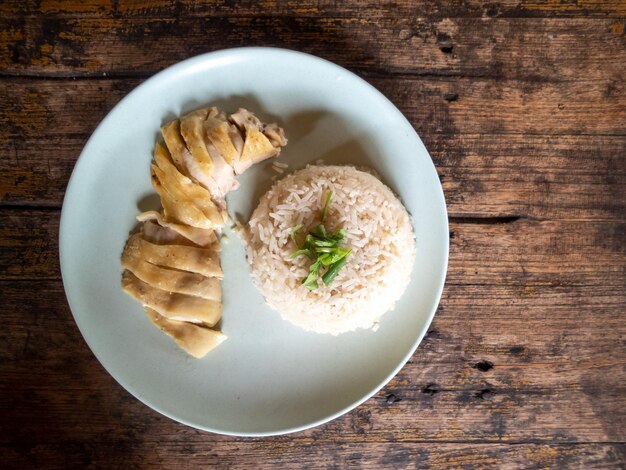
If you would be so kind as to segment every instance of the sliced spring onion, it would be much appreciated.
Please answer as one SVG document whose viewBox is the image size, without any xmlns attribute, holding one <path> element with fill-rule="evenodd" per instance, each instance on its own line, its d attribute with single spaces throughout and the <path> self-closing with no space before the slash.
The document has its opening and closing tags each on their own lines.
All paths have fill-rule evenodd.
<svg viewBox="0 0 626 470">
<path fill-rule="evenodd" d="M 318 285 L 318 280 L 319 268 L 321 263 L 319 259 L 311 265 L 309 269 L 309 273 L 307 277 L 303 282 L 304 286 L 311 291 L 317 289 Z"/>
<path fill-rule="evenodd" d="M 291 231 L 291 232 L 290 236 L 293 242 L 293 243 L 297 245 L 297 242 L 296 237 L 298 232 L 303 228 L 303 224 L 301 223 L 299 224 L 297 224 Z"/>
<path fill-rule="evenodd" d="M 328 238 L 335 240 L 340 241 L 344 238 L 346 233 L 345 229 L 341 228 L 341 229 L 336 230 L 329 235 Z"/>
<path fill-rule="evenodd" d="M 326 286 L 330 285 L 338 273 L 341 268 L 345 265 L 347 261 L 346 257 L 343 258 L 336 262 L 330 265 L 326 273 L 322 276 L 322 280 Z"/>
<path fill-rule="evenodd" d="M 316 252 L 321 253 L 334 253 L 336 249 L 336 247 L 316 247 L 315 250 Z"/>
<path fill-rule="evenodd" d="M 349 250 L 342 248 L 337 248 L 336 250 L 322 254 L 319 258 L 324 266 L 329 266 L 334 263 L 335 263 L 351 254 L 353 250 Z"/>
<path fill-rule="evenodd" d="M 331 199 L 333 195 L 333 191 L 332 190 L 328 193 L 322 212 L 322 223 L 325 222 L 328 207 Z"/>
<path fill-rule="evenodd" d="M 303 248 L 294 252 L 290 255 L 290 259 L 293 259 L 301 255 L 305 255 L 311 259 L 315 259 L 316 257 L 313 251 L 307 248 Z"/>
<path fill-rule="evenodd" d="M 318 281 L 320 274 L 320 268 L 324 267 L 325 269 L 322 280 L 326 286 L 330 285 L 342 267 L 346 264 L 348 256 L 352 253 L 352 249 L 347 249 L 339 246 L 339 243 L 345 238 L 346 232 L 344 229 L 338 229 L 328 234 L 324 223 L 333 193 L 331 190 L 327 196 L 322 212 L 322 223 L 318 224 L 313 230 L 306 234 L 303 244 L 295 251 L 290 256 L 291 260 L 303 254 L 314 261 L 310 266 L 308 276 L 301 282 L 305 287 L 311 291 L 318 288 Z M 299 231 L 303 228 L 303 224 L 298 224 L 291 231 L 290 237 L 296 246 L 298 246 L 296 238 Z"/>
<path fill-rule="evenodd" d="M 314 234 L 319 238 L 323 239 L 327 238 L 326 230 L 325 229 L 324 225 L 320 224 L 318 225 L 317 225 L 314 231 Z"/>
<path fill-rule="evenodd" d="M 307 245 L 310 246 L 314 246 L 315 244 L 315 238 L 311 233 L 307 234 L 305 238 L 305 242 L 304 246 L 306 247 Z"/>
<path fill-rule="evenodd" d="M 345 258 L 352 253 L 352 252 L 351 248 L 350 250 L 343 248 L 337 248 L 331 255 L 328 261 L 329 265 L 337 262 Z"/>
<path fill-rule="evenodd" d="M 338 242 L 334 240 L 322 239 L 315 239 L 313 243 L 316 247 L 336 247 Z"/>
</svg>

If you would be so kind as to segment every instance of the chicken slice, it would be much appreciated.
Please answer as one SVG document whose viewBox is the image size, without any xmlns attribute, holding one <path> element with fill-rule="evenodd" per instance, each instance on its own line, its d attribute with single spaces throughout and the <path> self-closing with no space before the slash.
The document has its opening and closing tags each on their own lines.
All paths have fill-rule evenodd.
<svg viewBox="0 0 626 470">
<path fill-rule="evenodd" d="M 180 120 L 175 120 L 166 124 L 161 128 L 161 132 L 168 150 L 169 150 L 176 165 L 183 174 L 192 178 L 209 191 L 217 204 L 223 201 L 225 192 L 220 188 L 210 172 L 204 171 L 205 169 L 201 164 L 196 161 L 188 149 L 180 132 Z M 220 205 L 224 207 L 225 203 Z"/>
<path fill-rule="evenodd" d="M 167 186 L 163 183 L 166 176 L 162 170 L 156 165 L 151 165 L 152 175 L 152 185 L 159 194 L 161 203 L 163 207 L 163 213 L 166 220 L 181 224 L 203 229 L 213 229 L 217 226 L 208 219 L 200 209 L 188 201 L 186 195 L 180 193 L 176 187 Z"/>
<path fill-rule="evenodd" d="M 236 125 L 229 125 L 229 136 L 237 152 L 237 155 L 240 155 L 243 149 L 244 142 L 243 137 Z"/>
<path fill-rule="evenodd" d="M 220 200 L 224 200 L 226 194 L 231 191 L 239 188 L 239 183 L 236 179 L 234 170 L 232 166 L 228 164 L 217 149 L 212 143 L 208 142 L 207 146 L 213 158 L 214 166 L 212 175 L 222 195 Z"/>
<path fill-rule="evenodd" d="M 202 229 L 172 222 L 166 220 L 160 212 L 156 211 L 146 211 L 136 216 L 137 221 L 143 222 L 142 229 L 146 240 L 152 243 L 159 244 L 164 244 L 187 245 L 205 247 L 212 245 L 218 240 L 219 232 L 212 229 Z M 216 250 L 215 246 L 211 248 Z"/>
<path fill-rule="evenodd" d="M 274 147 L 282 147 L 287 144 L 287 140 L 284 133 L 284 130 L 275 123 L 268 124 L 264 124 L 262 131 L 264 134 L 270 141 Z"/>
<path fill-rule="evenodd" d="M 180 132 L 193 159 L 185 162 L 190 172 L 199 175 L 198 182 L 212 180 L 217 184 L 219 198 L 223 199 L 227 192 L 238 187 L 232 168 L 224 159 L 224 158 L 207 139 L 204 124 L 207 117 L 217 118 L 219 114 L 216 108 L 203 108 L 181 117 Z"/>
<path fill-rule="evenodd" d="M 191 177 L 201 185 L 209 190 L 215 203 L 221 207 L 226 207 L 225 196 L 228 191 L 237 189 L 239 185 L 234 176 L 234 172 L 230 166 L 220 157 L 218 153 L 214 149 L 214 153 L 219 157 L 215 162 L 214 172 L 210 174 L 204 173 L 194 158 L 190 155 L 186 157 L 185 164 Z"/>
<path fill-rule="evenodd" d="M 214 106 L 207 109 L 207 115 L 203 124 L 204 128 L 203 138 L 205 139 L 206 146 L 212 158 L 214 166 L 212 175 L 218 186 L 222 192 L 222 197 L 231 190 L 235 190 L 239 187 L 239 183 L 236 179 L 232 165 L 238 154 L 232 142 L 229 144 L 221 129 L 229 130 L 231 126 L 224 113 L 219 112 Z"/>
<path fill-rule="evenodd" d="M 126 269 L 122 276 L 122 285 L 124 290 L 143 305 L 151 308 L 163 316 L 171 320 L 185 321 L 213 326 L 220 320 L 222 313 L 222 302 L 183 294 L 169 292 L 151 286 Z"/>
<path fill-rule="evenodd" d="M 241 174 L 252 165 L 268 158 L 275 157 L 280 154 L 281 149 L 287 142 L 281 129 L 276 124 L 265 125 L 259 121 L 257 117 L 245 109 L 241 108 L 235 113 L 230 116 L 230 121 L 236 125 L 243 137 L 243 145 L 239 157 L 233 164 L 233 168 L 237 174 Z M 263 132 L 267 129 L 268 135 Z"/>
<path fill-rule="evenodd" d="M 147 306 L 145 310 L 148 317 L 155 326 L 168 335 L 184 350 L 191 355 L 198 359 L 203 357 L 210 351 L 226 340 L 227 337 L 221 332 L 194 324 L 172 320 L 166 318 Z"/>
<path fill-rule="evenodd" d="M 212 108 L 203 108 L 187 114 L 180 119 L 180 132 L 186 144 L 187 148 L 203 172 L 210 175 L 212 173 L 213 161 L 207 149 L 204 134 L 204 122 Z"/>
<path fill-rule="evenodd" d="M 220 266 L 219 255 L 218 251 L 206 248 L 177 245 L 159 245 L 153 244 L 143 239 L 140 233 L 131 236 L 128 241 L 124 252 L 131 256 L 140 258 L 152 264 L 163 267 L 196 273 L 209 277 L 223 278 L 223 272 Z"/>
<path fill-rule="evenodd" d="M 238 159 L 241 149 L 237 149 L 234 144 L 231 136 L 238 133 L 236 128 L 232 129 L 234 126 L 227 121 L 224 116 L 208 116 L 204 123 L 206 137 L 213 146 L 215 150 L 219 153 L 227 164 L 231 166 Z"/>
<path fill-rule="evenodd" d="M 210 221 L 216 226 L 222 226 L 228 219 L 227 213 L 224 208 L 220 208 L 212 201 L 210 192 L 180 173 L 173 163 L 167 149 L 157 142 L 154 153 L 154 158 L 157 165 L 163 172 L 163 178 L 158 175 L 166 190 L 181 197 L 186 197 L 185 202 L 192 204 L 199 208 Z"/>
<path fill-rule="evenodd" d="M 185 163 L 185 157 L 189 152 L 180 133 L 180 120 L 174 120 L 161 127 L 161 131 L 165 144 L 171 155 L 172 159 L 178 170 L 186 176 L 189 176 Z"/>
<path fill-rule="evenodd" d="M 199 274 L 161 267 L 150 263 L 139 257 L 127 250 L 122 257 L 122 267 L 130 271 L 137 277 L 146 283 L 153 287 L 166 291 L 200 297 L 208 300 L 221 301 L 221 286 L 219 278 L 206 277 Z"/>
<path fill-rule="evenodd" d="M 263 133 L 278 150 L 280 153 L 280 147 L 286 146 L 288 142 L 285 136 L 283 129 L 279 127 L 276 123 L 263 124 L 254 114 L 241 107 L 238 111 L 230 116 L 229 120 L 236 125 L 239 129 L 243 131 L 247 128 L 254 128 Z"/>
<path fill-rule="evenodd" d="M 169 149 L 168 137 L 171 142 L 172 148 L 176 148 L 189 175 L 210 192 L 216 204 L 225 207 L 224 197 L 227 192 L 237 188 L 239 184 L 236 180 L 232 168 L 224 161 L 219 152 L 207 140 L 204 125 L 207 118 L 218 119 L 221 115 L 216 108 L 210 107 L 197 110 L 182 117 L 178 124 L 170 123 L 162 127 L 168 132 L 163 134 Z M 175 135 L 175 131 L 179 131 L 179 135 Z M 184 150 L 180 147 L 182 143 Z"/>
<path fill-rule="evenodd" d="M 280 152 L 280 148 L 274 147 L 266 136 L 256 128 L 246 124 L 245 131 L 245 137 L 243 150 L 239 161 L 235 163 L 234 167 L 237 174 L 242 173 L 254 164 L 269 158 L 278 156 Z"/>
</svg>

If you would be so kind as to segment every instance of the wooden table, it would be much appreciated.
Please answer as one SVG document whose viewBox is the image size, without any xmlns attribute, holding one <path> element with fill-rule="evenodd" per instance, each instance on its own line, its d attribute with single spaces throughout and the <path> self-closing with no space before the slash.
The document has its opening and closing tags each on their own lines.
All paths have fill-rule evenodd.
<svg viewBox="0 0 626 470">
<path fill-rule="evenodd" d="M 242 2 L 219 0 L 204 5 L 191 1 L 62 1 L 7 0 L 0 4 L 0 304 L 1 464 L 3 468 L 208 466 L 425 468 L 522 467 L 626 467 L 626 1 L 452 1 L 338 2 L 325 0 Z M 289 436 L 250 439 L 213 435 L 179 425 L 136 401 L 103 370 L 83 340 L 69 312 L 60 277 L 57 247 L 60 209 L 68 179 L 83 145 L 100 120 L 126 94 L 153 73 L 190 56 L 217 49 L 246 45 L 273 45 L 314 53 L 352 70 L 378 88 L 405 113 L 429 149 L 441 177 L 449 209 L 451 252 L 446 288 L 433 325 L 412 359 L 383 390 L 352 412 L 326 425 Z"/>
</svg>

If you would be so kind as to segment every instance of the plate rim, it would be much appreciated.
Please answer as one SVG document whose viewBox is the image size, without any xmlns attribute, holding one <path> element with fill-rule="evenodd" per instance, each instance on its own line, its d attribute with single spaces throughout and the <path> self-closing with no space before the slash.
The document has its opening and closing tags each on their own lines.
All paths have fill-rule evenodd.
<svg viewBox="0 0 626 470">
<path fill-rule="evenodd" d="M 66 261 L 67 257 L 66 245 L 68 213 L 66 203 L 75 191 L 77 174 L 87 160 L 85 156 L 93 143 L 94 137 L 110 118 L 115 110 L 142 90 L 170 75 L 203 63 L 224 57 L 235 56 L 244 56 L 257 53 L 277 53 L 311 60 L 331 67 L 343 74 L 347 74 L 363 84 L 395 109 L 399 116 L 412 131 L 412 135 L 430 158 L 430 163 L 436 173 L 436 168 L 431 156 L 414 127 L 394 103 L 375 87 L 357 74 L 335 63 L 309 53 L 278 47 L 235 47 L 204 53 L 182 60 L 156 73 L 135 87 L 113 106 L 95 128 L 84 145 L 75 163 L 64 194 L 60 216 L 58 246 L 61 277 L 64 292 L 73 318 L 86 344 L 99 363 L 112 378 L 129 394 L 151 409 L 172 420 L 195 429 L 222 435 L 241 437 L 263 437 L 290 434 L 319 426 L 336 419 L 363 404 L 388 384 L 406 364 L 420 345 L 432 322 L 441 301 L 449 264 L 449 237 L 445 237 L 441 274 L 437 280 L 437 289 L 434 300 L 423 326 L 407 353 L 389 374 L 360 399 L 323 418 L 300 425 L 278 430 L 253 432 L 236 432 L 218 429 L 191 422 L 163 410 L 156 404 L 141 396 L 132 386 L 112 372 L 92 346 L 88 338 L 87 330 L 72 306 L 68 285 L 69 274 L 63 274 L 68 270 Z M 445 227 L 444 233 L 449 233 L 449 220 L 443 187 L 439 181 L 436 198 Z"/>
</svg>

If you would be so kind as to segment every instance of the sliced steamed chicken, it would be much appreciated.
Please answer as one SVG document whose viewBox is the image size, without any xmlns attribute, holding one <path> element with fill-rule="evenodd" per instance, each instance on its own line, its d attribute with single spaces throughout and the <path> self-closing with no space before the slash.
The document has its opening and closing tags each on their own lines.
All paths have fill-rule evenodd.
<svg viewBox="0 0 626 470">
<path fill-rule="evenodd" d="M 155 265 L 178 270 L 200 274 L 209 277 L 223 278 L 223 274 L 219 260 L 219 248 L 216 243 L 213 250 L 213 245 L 206 247 L 199 247 L 180 245 L 159 245 L 151 243 L 145 240 L 141 233 L 135 233 L 128 240 L 122 257 L 129 256 L 139 258 Z"/>
<path fill-rule="evenodd" d="M 222 313 L 221 290 L 221 280 L 223 276 L 219 261 L 219 243 L 216 236 L 201 247 L 171 228 L 155 223 L 159 216 L 152 219 L 146 218 L 139 233 L 135 233 L 129 238 L 122 256 L 122 266 L 125 270 L 122 277 L 122 288 L 152 313 L 148 315 L 153 323 L 173 338 L 182 348 L 195 357 L 201 357 L 227 338 L 222 333 L 206 328 L 215 326 L 221 318 Z"/>
<path fill-rule="evenodd" d="M 281 149 L 287 142 L 283 130 L 275 124 L 262 124 L 255 115 L 244 109 L 240 109 L 230 116 L 230 120 L 238 129 L 243 139 L 243 144 L 239 155 L 232 165 L 237 174 L 241 174 L 252 165 L 269 158 L 279 156 Z"/>
<path fill-rule="evenodd" d="M 161 130 L 165 146 L 157 143 L 151 168 L 152 182 L 160 197 L 162 210 L 143 212 L 136 217 L 142 224 L 141 231 L 130 236 L 122 256 L 123 275 L 122 280 L 123 289 L 143 305 L 152 323 L 174 339 L 179 346 L 195 357 L 201 357 L 226 339 L 225 335 L 211 328 L 220 321 L 222 313 L 221 282 L 223 275 L 219 259 L 219 240 L 221 229 L 229 220 L 226 210 L 225 195 L 240 185 L 235 178 L 255 163 L 278 155 L 287 142 L 282 129 L 275 124 L 264 124 L 244 108 L 229 117 L 212 107 L 207 107 L 190 113 L 163 126 Z"/>
<path fill-rule="evenodd" d="M 176 164 L 181 172 L 194 179 L 208 190 L 217 204 L 222 204 L 226 193 L 239 187 L 234 174 L 241 174 L 253 164 L 279 155 L 282 147 L 288 144 L 283 131 L 277 124 L 264 124 L 250 112 L 244 109 L 240 109 L 229 117 L 219 111 L 214 106 L 192 112 L 184 116 L 178 121 L 174 121 L 163 126 L 161 130 L 165 142 Z"/>
<path fill-rule="evenodd" d="M 218 235 L 216 231 L 211 229 L 201 229 L 171 222 L 166 221 L 162 214 L 157 211 L 147 211 L 140 214 L 136 217 L 138 221 L 143 222 L 143 227 L 144 239 L 155 244 L 173 244 L 206 247 L 210 245 L 214 245 L 215 249 L 219 249 L 219 244 L 216 243 L 218 239 Z"/>
<path fill-rule="evenodd" d="M 208 138 L 205 127 L 206 120 L 219 115 L 216 108 L 206 108 L 187 114 L 180 119 L 180 132 L 186 144 L 192 158 L 185 160 L 189 174 L 210 191 L 215 200 L 225 205 L 224 198 L 229 190 L 237 189 L 238 185 L 232 168 L 225 159 L 226 157 L 219 152 Z"/>
<path fill-rule="evenodd" d="M 145 311 L 152 323 L 165 333 L 174 339 L 177 344 L 188 353 L 197 358 L 202 358 L 211 350 L 223 342 L 227 338 L 224 334 L 218 331 L 194 324 L 167 319 L 152 309 L 146 306 Z"/>
<path fill-rule="evenodd" d="M 221 228 L 228 219 L 226 211 L 215 204 L 207 190 L 182 174 L 173 163 L 167 150 L 162 145 L 157 143 L 154 154 L 155 164 L 151 164 L 153 186 L 159 194 L 164 210 L 164 216 L 166 220 L 202 229 L 212 229 Z"/>
<path fill-rule="evenodd" d="M 173 292 L 195 296 L 209 300 L 221 301 L 221 290 L 220 279 L 216 277 L 206 277 L 200 274 L 160 266 L 153 264 L 126 250 L 123 255 L 122 260 L 122 267 L 133 273 L 138 278 L 153 287 L 169 292 Z"/>
<path fill-rule="evenodd" d="M 222 305 L 221 301 L 210 300 L 194 296 L 161 290 L 141 280 L 127 269 L 123 274 L 122 279 L 123 288 L 126 292 L 145 306 L 153 309 L 168 319 L 213 326 L 221 319 Z"/>
</svg>

